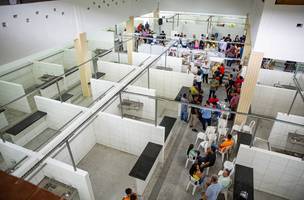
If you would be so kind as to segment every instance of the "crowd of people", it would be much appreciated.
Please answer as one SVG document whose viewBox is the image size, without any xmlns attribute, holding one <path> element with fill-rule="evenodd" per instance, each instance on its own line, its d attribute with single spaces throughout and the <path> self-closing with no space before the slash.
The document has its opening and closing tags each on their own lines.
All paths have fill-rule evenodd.
<svg viewBox="0 0 304 200">
<path fill-rule="evenodd" d="M 189 175 L 195 180 L 196 184 L 201 186 L 204 188 L 204 192 L 202 195 L 202 199 L 212 200 L 216 200 L 220 192 L 227 189 L 231 185 L 231 181 L 232 181 L 230 176 L 231 170 L 227 169 L 224 169 L 219 172 L 218 175 L 212 175 L 209 178 L 204 169 L 214 166 L 216 159 L 216 151 L 222 152 L 226 149 L 232 147 L 234 144 L 231 133 L 226 136 L 222 142 L 217 145 L 215 143 L 208 147 L 206 151 L 202 157 L 199 150 L 195 149 L 194 144 L 190 144 L 187 151 L 187 157 L 191 157 L 195 162 L 191 167 L 189 171 Z"/>
<path fill-rule="evenodd" d="M 191 71 L 194 75 L 193 83 L 189 90 L 189 94 L 183 93 L 181 99 L 181 103 L 182 103 L 180 116 L 183 121 L 190 123 L 190 128 L 193 128 L 193 131 L 197 132 L 196 127 L 197 122 L 200 121 L 203 127 L 203 130 L 206 130 L 206 125 L 210 126 L 213 118 L 218 119 L 221 115 L 221 113 L 217 111 L 212 112 L 209 108 L 222 109 L 222 104 L 228 105 L 232 111 L 236 111 L 240 96 L 241 89 L 244 79 L 240 74 L 241 69 L 241 65 L 231 68 L 229 73 L 226 72 L 224 63 L 222 63 L 214 70 L 210 70 L 210 66 L 207 59 L 201 64 L 196 62 L 196 66 Z M 223 87 L 226 90 L 226 98 L 221 100 L 221 102 L 217 95 L 216 95 L 219 88 Z M 203 106 L 206 108 L 200 109 L 191 105 L 189 116 L 188 109 L 188 104 L 194 104 L 199 106 Z M 202 88 L 209 88 L 208 94 L 204 94 L 207 92 Z M 232 120 L 235 115 L 231 114 L 230 119 Z M 227 80 L 224 81 L 224 76 L 227 76 Z M 207 97 L 205 101 L 203 101 L 205 95 Z"/>
</svg>

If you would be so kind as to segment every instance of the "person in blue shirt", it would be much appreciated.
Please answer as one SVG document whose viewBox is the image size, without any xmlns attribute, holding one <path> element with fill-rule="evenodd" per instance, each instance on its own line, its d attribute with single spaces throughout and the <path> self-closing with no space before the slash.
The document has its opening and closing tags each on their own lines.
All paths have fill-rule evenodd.
<svg viewBox="0 0 304 200">
<path fill-rule="evenodd" d="M 217 200 L 217 198 L 219 194 L 223 188 L 223 186 L 219 183 L 218 182 L 218 177 L 216 175 L 212 175 L 211 179 L 211 183 L 210 184 L 207 188 L 205 194 L 207 200 Z"/>
<path fill-rule="evenodd" d="M 207 108 L 211 108 L 210 103 L 209 101 L 206 101 L 206 105 L 204 106 L 207 107 L 202 109 L 201 110 L 201 121 L 203 128 L 204 132 L 206 129 L 206 123 L 209 127 L 211 124 L 212 111 L 208 109 L 205 109 Z"/>
<path fill-rule="evenodd" d="M 184 122 L 188 122 L 188 106 L 189 102 L 187 96 L 187 95 L 185 92 L 181 98 L 181 120 L 186 121 Z"/>
</svg>

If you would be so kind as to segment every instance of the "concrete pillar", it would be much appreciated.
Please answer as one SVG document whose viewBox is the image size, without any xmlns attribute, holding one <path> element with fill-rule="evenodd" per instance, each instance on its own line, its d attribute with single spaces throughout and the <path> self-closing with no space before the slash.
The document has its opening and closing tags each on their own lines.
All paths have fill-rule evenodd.
<svg viewBox="0 0 304 200">
<path fill-rule="evenodd" d="M 245 80 L 242 86 L 240 98 L 237 110 L 238 112 L 247 113 L 248 113 L 253 97 L 255 90 L 256 85 L 263 58 L 264 53 L 258 52 L 252 52 L 249 61 L 248 66 L 246 70 L 246 74 L 244 78 Z M 246 122 L 247 116 L 241 115 L 236 115 L 236 117 L 234 123 L 239 125 L 243 123 L 244 122 Z"/>
<path fill-rule="evenodd" d="M 88 51 L 88 45 L 86 35 L 86 33 L 82 32 L 83 33 L 79 33 L 78 38 L 74 40 L 75 47 L 76 51 L 77 64 L 79 65 L 89 60 Z M 81 85 L 83 96 L 91 96 L 91 92 L 89 84 L 91 76 L 92 76 L 90 64 L 90 62 L 80 66 L 79 69 Z"/>
<path fill-rule="evenodd" d="M 127 48 L 128 60 L 128 64 L 131 65 L 132 65 L 133 62 L 132 57 L 133 50 L 134 46 L 134 40 L 132 39 L 127 42 Z M 129 34 L 133 36 L 134 32 L 134 16 L 130 16 L 129 19 L 126 24 L 126 28 L 127 34 Z"/>
</svg>

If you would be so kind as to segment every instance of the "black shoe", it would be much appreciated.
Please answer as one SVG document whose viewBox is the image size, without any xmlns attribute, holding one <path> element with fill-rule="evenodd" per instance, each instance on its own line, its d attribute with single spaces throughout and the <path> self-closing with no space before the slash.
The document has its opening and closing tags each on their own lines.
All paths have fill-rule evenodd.
<svg viewBox="0 0 304 200">
<path fill-rule="evenodd" d="M 198 132 L 197 129 L 192 129 L 193 132 Z"/>
</svg>

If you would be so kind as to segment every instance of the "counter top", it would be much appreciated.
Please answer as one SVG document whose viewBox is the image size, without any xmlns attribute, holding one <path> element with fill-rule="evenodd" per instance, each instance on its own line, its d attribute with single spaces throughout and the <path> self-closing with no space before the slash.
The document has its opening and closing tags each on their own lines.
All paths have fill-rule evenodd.
<svg viewBox="0 0 304 200">
<path fill-rule="evenodd" d="M 145 181 L 149 174 L 162 148 L 162 145 L 157 144 L 150 142 L 149 142 L 139 157 L 137 161 L 132 169 L 129 174 L 131 176 L 135 178 L 141 179 L 141 180 Z"/>
<path fill-rule="evenodd" d="M 253 200 L 254 198 L 254 184 L 253 179 L 254 181 L 253 172 L 253 168 L 247 167 L 242 165 L 236 164 L 235 167 L 234 187 L 233 198 L 235 200 L 241 200 L 240 195 L 240 194 L 242 191 L 246 191 L 248 193 L 248 197 L 247 200 Z"/>
</svg>

